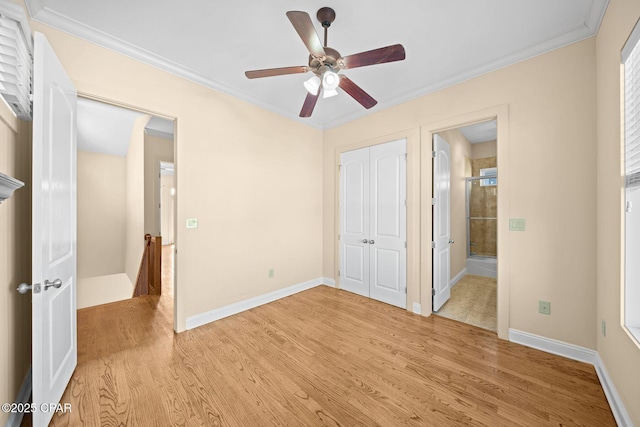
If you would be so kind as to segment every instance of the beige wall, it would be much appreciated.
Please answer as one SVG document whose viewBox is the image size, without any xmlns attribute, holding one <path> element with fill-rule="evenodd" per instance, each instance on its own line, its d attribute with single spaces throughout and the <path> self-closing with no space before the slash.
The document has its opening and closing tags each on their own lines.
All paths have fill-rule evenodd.
<svg viewBox="0 0 640 427">
<path fill-rule="evenodd" d="M 185 330 L 187 317 L 322 276 L 322 132 L 243 101 L 173 75 L 31 20 L 32 29 L 45 34 L 78 90 L 83 94 L 117 102 L 176 120 L 177 243 L 179 250 L 177 258 L 176 311 L 178 330 Z M 185 229 L 186 218 L 198 218 L 198 229 Z M 275 277 L 268 279 L 269 268 L 275 269 Z"/>
<path fill-rule="evenodd" d="M 497 141 L 489 141 L 487 142 L 472 144 L 471 152 L 472 152 L 471 158 L 476 159 L 489 157 L 493 157 L 497 156 Z"/>
<path fill-rule="evenodd" d="M 31 271 L 31 195 L 30 187 L 31 175 L 31 130 L 30 123 L 19 121 L 8 108 L 4 102 L 0 100 L 0 172 L 22 181 L 27 185 L 15 192 L 13 196 L 0 204 L 0 396 L 0 403 L 14 402 L 31 362 L 31 294 L 21 295 L 15 290 L 21 282 L 30 283 Z M 9 414 L 0 411 L 0 425 L 5 425 Z"/>
<path fill-rule="evenodd" d="M 154 235 L 159 235 L 160 225 L 160 219 L 157 207 L 160 202 L 160 195 L 159 191 L 160 185 L 158 176 L 159 174 L 159 161 L 170 162 L 174 162 L 174 148 L 173 139 L 168 139 L 149 134 L 145 132 L 144 137 L 144 201 L 145 205 L 144 212 L 144 232 Z"/>
<path fill-rule="evenodd" d="M 77 279 L 120 273 L 124 272 L 125 267 L 126 193 L 126 158 L 122 157 L 83 151 L 79 151 L 77 159 L 77 231 L 78 240 L 77 245 L 78 256 L 77 265 Z"/>
<path fill-rule="evenodd" d="M 621 299 L 622 261 L 621 254 L 623 226 L 621 219 L 623 215 L 621 132 L 621 105 L 620 52 L 633 27 L 640 16 L 640 3 L 633 0 L 612 0 L 609 5 L 597 38 L 597 86 L 598 108 L 597 133 L 598 141 L 597 160 L 597 239 L 598 245 L 597 266 L 597 315 L 591 326 L 599 332 L 601 319 L 607 323 L 606 336 L 597 333 L 597 350 L 636 426 L 640 426 L 640 350 L 627 335 L 621 325 Z"/>
<path fill-rule="evenodd" d="M 482 76 L 324 132 L 324 244 L 323 268 L 325 276 L 335 277 L 336 226 L 335 221 L 335 152 L 348 145 L 382 138 L 386 135 L 419 130 L 421 125 L 434 126 L 447 120 L 452 128 L 466 123 L 456 123 L 456 116 L 465 121 L 476 112 L 507 106 L 508 123 L 498 123 L 498 164 L 501 176 L 499 201 L 503 199 L 501 228 L 498 238 L 501 249 L 510 248 L 500 253 L 499 268 L 505 274 L 499 275 L 499 304 L 507 302 L 509 314 L 506 320 L 509 327 L 593 349 L 596 345 L 595 313 L 596 237 L 595 167 L 596 155 L 595 39 L 589 39 Z M 422 302 L 422 313 L 430 312 L 430 282 L 426 281 L 422 285 L 408 289 L 408 308 L 415 302 Z M 431 235 L 425 231 L 421 244 L 425 269 L 420 276 L 429 278 L 431 274 L 428 258 Z M 527 232 L 509 232 L 504 221 L 509 217 L 527 219 Z M 537 300 L 551 301 L 552 313 L 549 317 L 537 313 Z M 422 153 L 425 180 L 431 174 L 430 157 Z M 421 188 L 422 202 L 430 195 L 431 188 Z M 423 229 L 413 230 L 409 239 L 417 239 Z M 409 152 L 411 165 L 421 154 Z M 508 132 L 501 136 L 500 126 L 508 126 Z M 416 177 L 409 176 L 409 185 L 416 185 Z M 441 130 L 427 127 L 422 130 L 430 137 L 429 130 Z M 430 213 L 424 223 L 430 228 Z M 545 175 L 538 174 L 542 167 Z M 423 210 L 429 210 L 424 202 Z"/>
<path fill-rule="evenodd" d="M 126 159 L 126 183 L 125 234 L 126 238 L 125 253 L 125 272 L 135 287 L 136 282 L 144 247 L 144 241 L 145 184 L 144 151 L 145 153 L 144 129 L 151 116 L 145 115 L 136 119 L 132 128 L 131 137 Z"/>
<path fill-rule="evenodd" d="M 175 189 L 175 180 L 173 174 L 166 174 L 161 176 L 160 183 L 161 214 L 161 227 L 162 245 L 174 244 L 174 231 L 175 223 L 174 219 L 175 205 L 175 193 L 172 195 L 170 190 Z"/>
<path fill-rule="evenodd" d="M 470 176 L 467 169 L 467 159 L 471 157 L 472 150 L 472 146 L 459 130 L 455 129 L 438 133 L 442 138 L 449 143 L 451 152 L 450 196 L 450 222 L 451 238 L 455 243 L 451 245 L 450 260 L 450 280 L 466 268 L 466 258 L 467 254 L 466 245 L 466 234 L 467 230 L 466 219 L 466 177 Z"/>
</svg>

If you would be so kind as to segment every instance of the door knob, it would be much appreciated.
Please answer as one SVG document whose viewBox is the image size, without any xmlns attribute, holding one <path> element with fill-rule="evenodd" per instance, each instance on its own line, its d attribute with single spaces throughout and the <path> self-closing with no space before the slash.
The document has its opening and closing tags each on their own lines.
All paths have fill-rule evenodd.
<svg viewBox="0 0 640 427">
<path fill-rule="evenodd" d="M 30 285 L 26 283 L 22 283 L 18 286 L 17 291 L 21 294 L 26 294 L 29 290 L 33 290 L 33 293 L 40 293 L 41 289 L 41 285 L 39 283 L 32 285 Z"/>
<path fill-rule="evenodd" d="M 454 242 L 454 240 L 450 239 L 449 242 L 451 244 L 455 243 Z"/>
<path fill-rule="evenodd" d="M 62 285 L 62 283 L 61 279 L 56 279 L 52 282 L 48 281 L 50 280 L 45 280 L 45 284 L 44 288 L 45 292 L 48 288 L 53 287 L 57 289 L 61 287 Z"/>
<path fill-rule="evenodd" d="M 367 239 L 363 239 L 362 243 L 366 243 L 364 244 L 368 243 L 368 240 Z"/>
<path fill-rule="evenodd" d="M 371 244 L 375 244 L 375 241 L 374 240 L 370 240 L 369 243 Z"/>
</svg>

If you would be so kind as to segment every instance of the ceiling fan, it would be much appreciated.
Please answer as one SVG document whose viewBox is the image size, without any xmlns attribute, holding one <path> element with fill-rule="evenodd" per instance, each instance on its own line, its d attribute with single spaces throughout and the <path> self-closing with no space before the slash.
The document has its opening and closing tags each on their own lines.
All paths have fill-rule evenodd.
<svg viewBox="0 0 640 427">
<path fill-rule="evenodd" d="M 250 79 L 290 74 L 305 73 L 311 71 L 314 75 L 303 84 L 308 92 L 300 113 L 300 117 L 310 117 L 313 111 L 322 88 L 323 99 L 339 94 L 336 89 L 340 87 L 364 107 L 368 109 L 376 105 L 377 101 L 346 76 L 342 74 L 338 74 L 340 70 L 404 60 L 405 52 L 403 45 L 398 44 L 342 57 L 338 51 L 327 46 L 327 33 L 336 16 L 334 10 L 328 7 L 323 7 L 317 11 L 317 18 L 324 29 L 324 47 L 317 34 L 307 12 L 291 11 L 285 13 L 310 53 L 308 66 L 297 66 L 246 71 L 245 76 Z"/>
</svg>

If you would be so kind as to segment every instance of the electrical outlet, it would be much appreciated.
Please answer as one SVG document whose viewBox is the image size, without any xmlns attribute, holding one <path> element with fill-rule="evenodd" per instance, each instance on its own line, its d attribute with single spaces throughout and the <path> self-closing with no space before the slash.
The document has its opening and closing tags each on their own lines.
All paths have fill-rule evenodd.
<svg viewBox="0 0 640 427">
<path fill-rule="evenodd" d="M 606 322 L 603 318 L 601 321 L 601 329 L 602 335 L 606 337 Z"/>
<path fill-rule="evenodd" d="M 268 276 L 269 278 L 273 278 L 275 273 L 274 274 L 274 270 L 273 268 L 269 269 L 268 274 Z"/>
<path fill-rule="evenodd" d="M 186 228 L 190 229 L 194 229 L 198 227 L 198 219 L 196 218 L 187 218 L 186 223 Z"/>
<path fill-rule="evenodd" d="M 550 310 L 551 310 L 550 306 L 550 302 L 540 300 L 539 303 L 539 313 L 541 314 L 550 315 Z"/>
</svg>

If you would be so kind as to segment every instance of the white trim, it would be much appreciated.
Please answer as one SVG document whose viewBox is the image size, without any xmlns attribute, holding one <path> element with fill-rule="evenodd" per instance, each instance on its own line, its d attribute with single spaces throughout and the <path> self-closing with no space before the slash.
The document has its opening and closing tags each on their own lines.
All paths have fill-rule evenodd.
<svg viewBox="0 0 640 427">
<path fill-rule="evenodd" d="M 593 365 L 617 424 L 621 427 L 633 427 L 634 425 L 619 394 L 618 394 L 613 382 L 609 376 L 604 364 L 597 351 L 544 337 L 513 329 L 509 329 L 509 341 L 546 352 Z"/>
<path fill-rule="evenodd" d="M 308 118 L 302 118 L 295 114 L 263 101 L 220 82 L 208 78 L 189 68 L 115 37 L 52 10 L 46 7 L 39 9 L 31 16 L 33 20 L 53 27 L 79 38 L 101 46 L 175 75 L 240 99 L 296 121 L 322 130 L 322 125 Z"/>
<path fill-rule="evenodd" d="M 144 128 L 144 132 L 152 136 L 156 137 L 170 140 L 174 140 L 174 134 L 172 133 L 165 132 L 154 129 L 148 128 Z"/>
<path fill-rule="evenodd" d="M 595 350 L 589 349 L 560 341 L 521 331 L 509 328 L 509 341 L 520 344 L 549 353 L 554 354 L 575 360 L 595 365 L 597 353 Z"/>
<path fill-rule="evenodd" d="M 330 287 L 334 287 L 335 289 L 336 285 L 335 280 L 327 277 L 322 277 L 321 279 L 323 284 Z"/>
<path fill-rule="evenodd" d="M 269 303 L 318 286 L 323 285 L 326 278 L 319 278 L 291 286 L 265 294 L 225 306 L 203 313 L 186 318 L 186 329 L 189 330 L 238 313 Z"/>
<path fill-rule="evenodd" d="M 370 114 L 423 96 L 476 77 L 534 57 L 591 37 L 596 34 L 605 12 L 609 0 L 593 0 L 584 21 L 571 31 L 520 51 L 511 54 L 418 90 L 385 100 L 381 105 L 368 110 L 359 109 L 334 120 L 327 122 L 324 126 L 310 118 L 302 119 L 295 114 L 257 99 L 252 96 L 201 75 L 190 69 L 93 28 L 47 8 L 42 0 L 25 0 L 32 19 L 59 29 L 75 36 L 120 53 L 173 74 L 233 96 L 291 119 L 321 129 L 329 129 L 366 116 Z"/>
<path fill-rule="evenodd" d="M 459 273 L 450 280 L 450 288 L 451 288 L 457 284 L 466 274 L 466 268 L 463 268 Z"/>
<path fill-rule="evenodd" d="M 599 379 L 617 424 L 621 427 L 633 427 L 633 423 L 606 369 L 604 363 L 597 352 L 596 355 L 596 362 L 594 366 Z"/>
<path fill-rule="evenodd" d="M 15 403 L 20 404 L 27 404 L 32 391 L 32 369 L 30 366 L 26 375 L 17 397 Z M 21 424 L 23 419 L 24 413 L 20 412 L 11 412 L 9 416 L 5 425 L 7 427 L 19 427 Z"/>
</svg>

